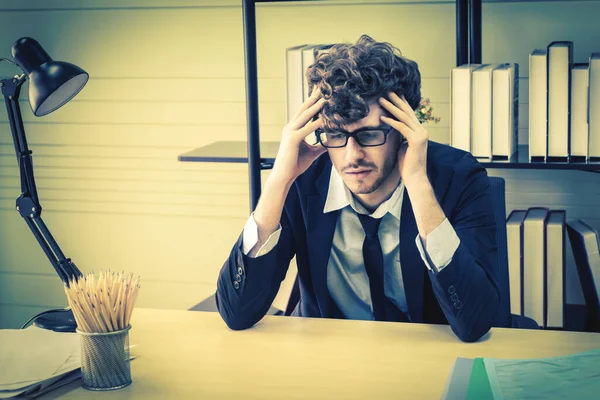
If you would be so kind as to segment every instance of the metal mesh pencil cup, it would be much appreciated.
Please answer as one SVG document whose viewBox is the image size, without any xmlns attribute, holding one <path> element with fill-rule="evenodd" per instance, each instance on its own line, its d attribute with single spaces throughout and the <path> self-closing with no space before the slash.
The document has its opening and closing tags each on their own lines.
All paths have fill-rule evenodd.
<svg viewBox="0 0 600 400">
<path fill-rule="evenodd" d="M 81 339 L 81 370 L 84 389 L 99 391 L 120 389 L 132 384 L 130 368 L 129 337 L 129 331 L 132 325 L 130 325 L 122 330 L 103 333 L 93 333 L 83 332 L 77 329 Z"/>
</svg>

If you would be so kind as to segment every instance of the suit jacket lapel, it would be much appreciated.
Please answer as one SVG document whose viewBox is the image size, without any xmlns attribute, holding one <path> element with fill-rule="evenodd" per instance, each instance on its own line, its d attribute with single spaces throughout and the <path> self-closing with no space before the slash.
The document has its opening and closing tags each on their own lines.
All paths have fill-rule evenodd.
<svg viewBox="0 0 600 400">
<path fill-rule="evenodd" d="M 412 322 L 422 322 L 423 318 L 423 291 L 424 275 L 426 267 L 422 260 L 415 242 L 418 231 L 410 199 L 407 191 L 405 188 L 402 204 L 400 223 L 400 262 L 402 273 L 402 277 L 407 304 Z"/>
<path fill-rule="evenodd" d="M 318 306 L 322 317 L 330 317 L 330 299 L 327 284 L 327 267 L 331 250 L 333 238 L 339 214 L 339 211 L 323 213 L 329 185 L 329 179 L 332 166 L 330 163 L 323 170 L 316 182 L 317 193 L 308 196 L 307 215 L 307 237 L 308 255 L 313 287 L 315 293 Z"/>
<path fill-rule="evenodd" d="M 407 189 L 405 188 L 402 205 L 400 224 L 400 257 L 403 281 L 407 304 L 412 322 L 424 322 L 424 315 L 428 311 L 423 309 L 424 303 L 424 283 L 428 270 L 416 246 L 415 239 L 418 234 L 418 229 L 411 201 Z M 444 199 L 446 195 L 454 172 L 453 169 L 445 165 L 438 168 L 433 163 L 435 157 L 428 151 L 427 168 L 427 172 L 429 180 L 434 190 L 435 195 L 443 210 Z M 445 209 L 444 213 L 449 213 Z"/>
<path fill-rule="evenodd" d="M 400 216 L 400 265 L 402 269 L 402 278 L 408 309 L 412 322 L 424 322 L 427 311 L 423 309 L 425 288 L 424 284 L 428 269 L 422 259 L 416 244 L 415 239 L 419 233 L 408 191 L 405 187 Z M 429 146 L 427 157 L 427 175 L 439 204 L 447 215 L 450 211 L 444 209 L 445 199 L 455 170 L 445 165 L 438 166 L 434 164 L 435 156 L 431 154 L 433 146 Z"/>
</svg>

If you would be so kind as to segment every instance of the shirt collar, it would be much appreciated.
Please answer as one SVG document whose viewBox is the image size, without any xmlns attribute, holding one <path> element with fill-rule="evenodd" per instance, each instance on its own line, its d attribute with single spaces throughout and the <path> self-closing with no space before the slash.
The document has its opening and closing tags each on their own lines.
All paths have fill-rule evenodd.
<svg viewBox="0 0 600 400">
<path fill-rule="evenodd" d="M 332 166 L 330 176 L 328 193 L 323 211 L 325 213 L 342 209 L 347 206 L 351 206 L 357 213 L 369 215 L 369 213 L 352 194 L 345 184 L 334 166 Z M 402 180 L 390 198 L 382 203 L 371 215 L 374 218 L 381 218 L 388 212 L 399 220 L 400 218 L 401 208 L 404 189 L 404 185 Z"/>
</svg>

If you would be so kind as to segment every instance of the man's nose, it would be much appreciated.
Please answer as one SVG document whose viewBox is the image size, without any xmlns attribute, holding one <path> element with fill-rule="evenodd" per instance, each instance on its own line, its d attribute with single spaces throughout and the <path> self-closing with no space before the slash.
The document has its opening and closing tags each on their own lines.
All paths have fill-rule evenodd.
<svg viewBox="0 0 600 400">
<path fill-rule="evenodd" d="M 345 152 L 346 160 L 350 162 L 353 162 L 361 159 L 365 157 L 364 149 L 353 137 L 349 137 L 347 144 L 345 148 Z"/>
</svg>

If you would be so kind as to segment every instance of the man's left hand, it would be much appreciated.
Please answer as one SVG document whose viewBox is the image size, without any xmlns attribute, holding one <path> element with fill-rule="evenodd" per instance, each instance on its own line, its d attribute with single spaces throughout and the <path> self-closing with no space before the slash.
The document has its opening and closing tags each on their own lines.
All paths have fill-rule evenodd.
<svg viewBox="0 0 600 400">
<path fill-rule="evenodd" d="M 401 178 L 405 185 L 409 185 L 414 181 L 418 181 L 423 179 L 427 179 L 426 165 L 428 141 L 429 135 L 427 131 L 421 124 L 416 116 L 414 111 L 408 103 L 403 94 L 401 98 L 395 93 L 389 91 L 388 96 L 389 100 L 383 97 L 379 97 L 379 104 L 395 118 L 390 118 L 382 115 L 381 120 L 388 125 L 400 132 L 405 139 L 398 151 L 398 158 Z"/>
</svg>

